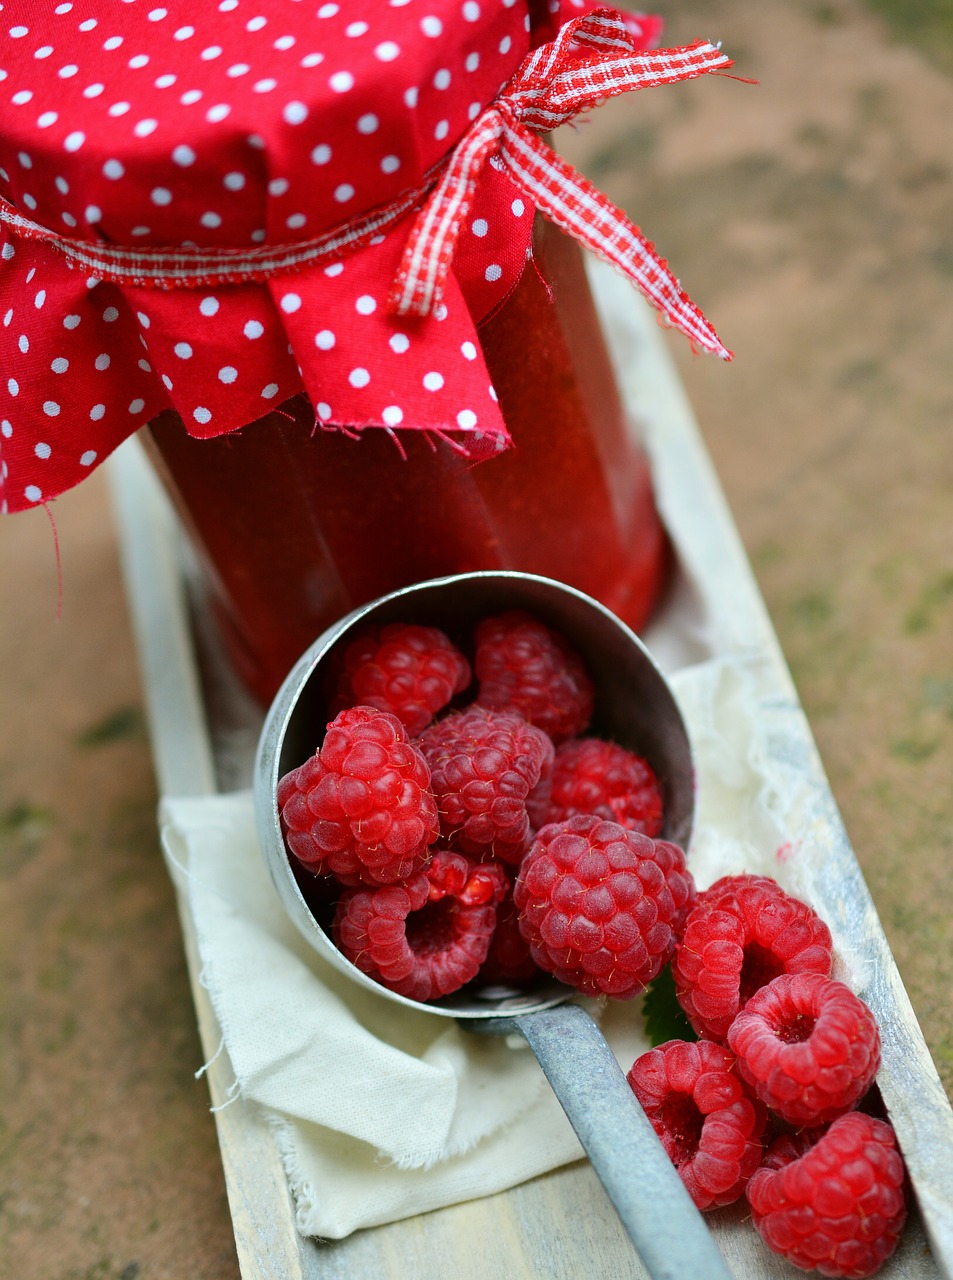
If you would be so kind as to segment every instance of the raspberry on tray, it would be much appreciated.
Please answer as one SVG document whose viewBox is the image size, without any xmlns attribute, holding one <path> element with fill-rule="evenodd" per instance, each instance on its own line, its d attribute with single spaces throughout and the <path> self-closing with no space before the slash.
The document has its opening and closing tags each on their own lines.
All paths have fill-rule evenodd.
<svg viewBox="0 0 953 1280">
<path fill-rule="evenodd" d="M 880 1037 L 872 1011 L 846 985 L 815 973 L 780 975 L 754 994 L 728 1030 L 728 1044 L 738 1059 L 738 1071 L 768 1107 L 790 1123 L 801 1127 L 830 1121 L 853 1106 L 870 1088 L 880 1063 Z"/>
<path fill-rule="evenodd" d="M 896 1248 L 906 1215 L 904 1166 L 890 1124 L 855 1110 L 838 1118 L 825 1130 L 810 1130 L 780 1137 L 772 1144 L 761 1167 L 750 1179 L 746 1192 L 755 1226 L 768 1248 L 804 1270 L 816 1270 L 824 1276 L 863 1280 L 876 1272 Z"/>
<path fill-rule="evenodd" d="M 638 1057 L 626 1077 L 698 1209 L 709 1210 L 733 1203 L 742 1196 L 749 1179 L 761 1164 L 767 1115 L 765 1107 L 751 1096 L 736 1073 L 734 1056 L 727 1048 L 710 1041 L 691 1042 L 672 1040 Z"/>
<path fill-rule="evenodd" d="M 658 841 L 597 817 L 580 815 L 542 828 L 522 863 L 513 896 L 521 918 L 520 928 L 538 965 L 561 981 L 588 995 L 627 999 L 639 994 L 670 959 L 686 915 L 695 897 L 695 886 L 681 849 L 667 841 Z"/>
<path fill-rule="evenodd" d="M 428 848 L 438 836 L 437 810 L 430 788 L 430 771 L 422 755 L 408 740 L 403 724 L 389 713 L 361 706 L 342 711 L 328 727 L 325 739 L 315 755 L 278 781 L 277 799 L 287 846 L 303 865 L 318 874 L 332 874 L 345 885 L 394 883 L 420 870 L 429 858 Z"/>
<path fill-rule="evenodd" d="M 773 878 L 746 874 L 724 877 L 702 892 L 689 915 L 672 964 L 678 999 L 698 1035 L 723 1042 L 734 1019 L 753 993 L 773 978 L 785 973 L 813 972 L 829 978 L 832 964 L 832 942 L 830 930 L 811 907 L 784 892 Z"/>
</svg>

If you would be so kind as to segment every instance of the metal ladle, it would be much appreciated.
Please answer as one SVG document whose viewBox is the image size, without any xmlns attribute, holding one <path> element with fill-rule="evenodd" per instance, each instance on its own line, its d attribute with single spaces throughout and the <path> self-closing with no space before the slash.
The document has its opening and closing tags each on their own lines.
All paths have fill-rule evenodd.
<svg viewBox="0 0 953 1280">
<path fill-rule="evenodd" d="M 598 1026 L 580 1004 L 568 1003 L 579 993 L 556 982 L 530 992 L 469 991 L 423 1005 L 388 990 L 348 962 L 312 913 L 285 849 L 276 801 L 277 780 L 313 754 L 326 723 L 334 657 L 362 628 L 400 621 L 440 627 L 458 642 L 470 635 L 481 618 L 520 608 L 562 633 L 583 659 L 596 687 L 595 714 L 589 733 L 618 742 L 646 758 L 660 780 L 664 804 L 664 837 L 687 848 L 694 820 L 694 770 L 686 729 L 667 683 L 639 639 L 602 605 L 569 586 L 533 575 L 504 571 L 461 574 L 414 584 L 357 609 L 321 635 L 293 668 L 269 710 L 259 743 L 254 777 L 255 809 L 261 845 L 283 904 L 300 932 L 326 961 L 381 997 L 420 1012 L 462 1020 L 471 1030 L 523 1036 L 534 1052 L 653 1280 L 683 1280 L 687 1276 L 705 1276 L 707 1280 L 729 1280 L 730 1275 L 702 1218 L 637 1101 Z"/>
</svg>

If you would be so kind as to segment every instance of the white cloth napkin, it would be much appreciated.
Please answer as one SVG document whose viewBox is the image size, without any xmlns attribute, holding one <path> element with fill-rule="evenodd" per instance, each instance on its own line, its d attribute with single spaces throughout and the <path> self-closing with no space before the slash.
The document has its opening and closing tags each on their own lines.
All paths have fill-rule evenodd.
<svg viewBox="0 0 953 1280">
<path fill-rule="evenodd" d="M 258 847 L 250 793 L 239 792 L 203 798 L 163 799 L 160 817 L 164 848 L 195 925 L 206 987 L 217 1015 L 235 1079 L 235 1093 L 263 1107 L 274 1125 L 303 1234 L 339 1239 L 352 1231 L 497 1191 L 580 1157 L 582 1150 L 529 1049 L 481 1035 L 444 1018 L 405 1009 L 349 980 L 314 952 L 285 915 Z M 728 871 L 763 871 L 774 875 L 793 892 L 811 896 L 800 859 L 789 859 L 783 785 L 758 733 L 759 671 L 757 661 L 742 658 L 695 663 L 670 677 L 693 739 L 698 775 L 699 811 L 690 864 L 701 887 Z M 637 1000 L 592 1007 L 624 1071 L 647 1046 Z"/>
</svg>

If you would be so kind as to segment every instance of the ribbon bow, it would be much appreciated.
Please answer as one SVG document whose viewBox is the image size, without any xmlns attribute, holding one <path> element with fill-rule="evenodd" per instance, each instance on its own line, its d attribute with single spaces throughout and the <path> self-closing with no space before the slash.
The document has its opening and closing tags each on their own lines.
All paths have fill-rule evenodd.
<svg viewBox="0 0 953 1280">
<path fill-rule="evenodd" d="M 499 97 L 477 119 L 453 151 L 442 174 L 414 223 L 389 298 L 390 308 L 400 314 L 427 315 L 439 302 L 461 228 L 470 208 L 483 164 L 495 154 L 511 177 L 546 217 L 622 272 L 694 344 L 727 360 L 732 358 L 705 317 L 685 293 L 665 262 L 627 216 L 538 136 L 568 122 L 606 98 L 637 89 L 680 81 L 732 66 L 731 60 L 710 43 L 701 41 L 684 48 L 639 52 L 620 15 L 603 8 L 563 25 L 555 40 L 531 52 Z"/>
</svg>

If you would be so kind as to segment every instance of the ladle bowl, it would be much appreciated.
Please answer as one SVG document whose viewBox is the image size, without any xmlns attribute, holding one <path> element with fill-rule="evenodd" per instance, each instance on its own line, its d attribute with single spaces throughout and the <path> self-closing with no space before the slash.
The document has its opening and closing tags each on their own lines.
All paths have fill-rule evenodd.
<svg viewBox="0 0 953 1280">
<path fill-rule="evenodd" d="M 524 992 L 479 987 L 423 1005 L 384 988 L 345 958 L 313 911 L 285 847 L 276 798 L 278 780 L 316 752 L 330 717 L 327 712 L 340 651 L 363 629 L 398 621 L 439 627 L 464 650 L 480 619 L 514 609 L 524 610 L 562 634 L 581 657 L 595 685 L 595 711 L 587 734 L 612 740 L 646 758 L 659 780 L 663 798 L 663 837 L 688 849 L 695 818 L 695 777 L 688 734 L 669 686 L 644 645 L 614 614 L 593 599 L 564 584 L 526 573 L 499 571 L 455 575 L 414 584 L 359 607 L 321 635 L 294 666 L 272 703 L 259 741 L 254 780 L 255 811 L 261 845 L 279 895 L 293 923 L 324 960 L 382 998 L 421 1011 L 461 1020 L 473 1030 L 523 1036 L 535 1053 L 652 1277 L 657 1280 L 697 1275 L 716 1280 L 729 1276 L 709 1232 L 636 1100 L 597 1025 L 580 1003 L 570 1003 L 579 993 L 554 981 Z"/>
</svg>

